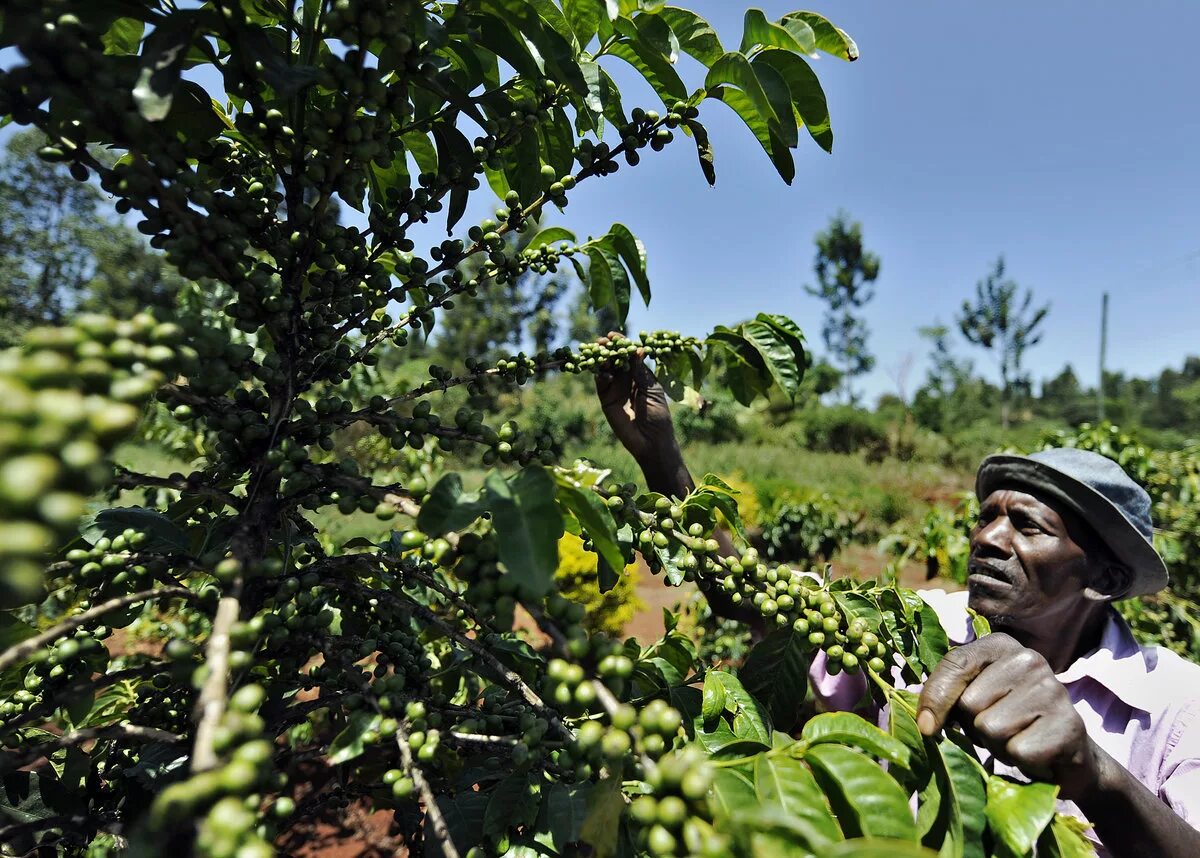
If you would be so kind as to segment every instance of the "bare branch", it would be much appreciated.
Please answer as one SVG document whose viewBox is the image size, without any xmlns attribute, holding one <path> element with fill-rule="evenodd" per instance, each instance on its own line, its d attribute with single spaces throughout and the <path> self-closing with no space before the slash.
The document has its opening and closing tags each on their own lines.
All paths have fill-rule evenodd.
<svg viewBox="0 0 1200 858">
<path fill-rule="evenodd" d="M 197 598 L 197 594 L 183 587 L 162 587 L 112 599 L 79 614 L 40 634 L 19 643 L 0 653 L 0 671 L 33 653 L 45 645 L 68 634 L 105 614 L 138 602 L 157 598 L 176 597 L 190 600 Z"/>
<path fill-rule="evenodd" d="M 114 739 L 124 739 L 142 742 L 159 742 L 167 744 L 177 744 L 184 741 L 184 737 L 165 730 L 127 723 L 119 723 L 100 727 L 84 728 L 24 749 L 8 757 L 5 763 L 14 768 L 19 768 L 27 765 L 60 749 L 75 746 L 91 740 Z"/>
<path fill-rule="evenodd" d="M 213 768 L 219 763 L 214 748 L 216 729 L 225 711 L 228 693 L 228 670 L 231 645 L 229 632 L 240 615 L 240 579 L 229 594 L 222 597 L 218 605 L 205 655 L 208 674 L 200 693 L 194 712 L 197 725 L 191 762 L 192 772 L 199 772 Z"/>
</svg>

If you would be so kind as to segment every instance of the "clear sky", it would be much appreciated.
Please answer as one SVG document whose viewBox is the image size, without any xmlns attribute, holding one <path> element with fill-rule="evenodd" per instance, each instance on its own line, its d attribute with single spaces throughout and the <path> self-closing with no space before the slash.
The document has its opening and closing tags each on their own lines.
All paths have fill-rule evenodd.
<svg viewBox="0 0 1200 858">
<path fill-rule="evenodd" d="M 1190 35 L 1200 31 L 1200 3 L 1190 0 L 1131 3 L 1010 0 L 1006 2 L 814 2 L 810 6 L 767 0 L 759 4 L 772 20 L 795 8 L 814 8 L 846 30 L 859 43 L 861 59 L 850 64 L 825 56 L 814 64 L 829 98 L 835 136 L 833 155 L 802 142 L 793 186 L 785 187 L 752 137 L 724 105 L 710 101 L 701 108 L 716 147 L 717 187 L 709 190 L 698 169 L 691 140 L 682 137 L 657 156 L 648 152 L 640 167 L 580 186 L 559 222 L 598 235 L 613 220 L 625 221 L 647 244 L 655 300 L 631 313 L 631 327 L 674 327 L 696 335 L 760 309 L 792 315 L 818 347 L 822 304 L 802 291 L 812 280 L 813 236 L 839 207 L 863 223 L 866 245 L 883 260 L 876 298 L 866 311 L 877 368 L 860 385 L 871 396 L 896 389 L 892 376 L 911 354 L 910 393 L 923 378 L 927 346 L 915 330 L 936 320 L 948 323 L 999 254 L 1006 255 L 1009 275 L 1051 305 L 1043 342 L 1026 355 L 1035 380 L 1055 373 L 1070 361 L 1086 385 L 1096 380 L 1101 292 L 1110 291 L 1109 368 L 1146 375 L 1200 352 L 1200 56 L 1189 45 Z M 737 47 L 744 5 L 733 0 L 693 0 L 683 3 L 711 20 L 728 47 Z M 994 373 L 990 356 L 979 353 L 977 367 Z"/>
<path fill-rule="evenodd" d="M 1190 40 L 1200 29 L 1200 1 L 1154 0 L 1138 4 L 1108 0 L 1009 0 L 985 3 L 944 0 L 813 0 L 813 6 L 855 37 L 862 57 L 852 64 L 824 56 L 814 62 L 830 102 L 835 138 L 832 156 L 802 140 L 793 186 L 784 185 L 750 134 L 724 105 L 711 100 L 701 107 L 716 150 L 717 187 L 710 189 L 699 172 L 691 139 L 681 136 L 661 153 L 646 152 L 640 167 L 580 185 L 564 215 L 553 211 L 551 220 L 586 234 L 602 234 L 614 220 L 626 222 L 647 244 L 654 299 L 649 309 L 634 305 L 630 328 L 672 328 L 696 335 L 762 310 L 793 316 L 819 350 L 822 305 L 801 288 L 812 281 L 813 236 L 839 208 L 863 223 L 866 245 L 883 259 L 876 300 L 865 310 L 878 367 L 859 384 L 870 397 L 897 389 L 894 378 L 907 362 L 910 394 L 924 377 L 927 346 L 916 328 L 952 318 L 1000 253 L 1006 255 L 1009 275 L 1052 306 L 1042 343 L 1028 353 L 1025 363 L 1039 381 L 1071 362 L 1086 385 L 1096 381 L 1101 293 L 1111 292 L 1108 367 L 1145 376 L 1200 352 L 1200 59 Z M 741 41 L 742 0 L 676 0 L 711 20 L 728 48 Z M 605 62 L 625 91 L 624 106 L 659 106 L 650 90 L 615 59 Z M 759 0 L 772 20 L 801 5 L 799 0 Z M 681 70 L 689 87 L 701 83 L 700 68 L 684 57 Z M 480 199 L 458 230 L 489 212 Z M 995 374 L 990 355 L 975 353 L 978 369 Z M 424 236 L 434 243 L 445 235 L 431 224 Z"/>
</svg>

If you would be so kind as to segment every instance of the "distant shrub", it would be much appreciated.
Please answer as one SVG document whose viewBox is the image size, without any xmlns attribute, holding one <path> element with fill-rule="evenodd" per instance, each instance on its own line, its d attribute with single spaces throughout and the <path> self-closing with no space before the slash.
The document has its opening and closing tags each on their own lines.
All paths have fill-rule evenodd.
<svg viewBox="0 0 1200 858">
<path fill-rule="evenodd" d="M 599 588 L 597 554 L 584 549 L 581 538 L 566 533 L 559 541 L 559 563 L 555 576 L 560 592 L 567 598 L 584 606 L 587 612 L 582 624 L 591 631 L 602 631 L 617 636 L 644 605 L 635 593 L 640 575 L 636 564 L 629 564 L 619 576 L 617 585 L 607 592 L 601 593 Z"/>
<path fill-rule="evenodd" d="M 970 533 L 978 516 L 979 504 L 973 493 L 963 493 L 954 509 L 935 506 L 928 511 L 915 531 L 909 530 L 896 531 L 883 538 L 880 543 L 880 550 L 894 558 L 891 568 L 894 574 L 900 564 L 910 560 L 924 561 L 928 578 L 944 577 L 965 585 L 967 577 L 967 563 L 970 551 Z"/>
<path fill-rule="evenodd" d="M 685 443 L 700 441 L 714 443 L 725 443 L 743 440 L 746 435 L 738 417 L 746 410 L 729 400 L 716 398 L 702 402 L 700 407 L 680 407 L 674 410 L 673 415 L 678 433 Z"/>
<path fill-rule="evenodd" d="M 859 528 L 864 516 L 861 511 L 848 510 L 844 504 L 835 500 L 827 493 L 801 500 L 782 503 L 765 522 L 761 538 L 768 557 L 775 561 L 802 564 L 812 564 L 826 562 L 858 536 Z"/>
<path fill-rule="evenodd" d="M 803 430 L 806 446 L 810 449 L 823 452 L 850 453 L 862 451 L 876 455 L 883 455 L 889 448 L 889 440 L 886 422 L 875 414 L 847 405 L 821 407 L 802 412 L 798 419 Z"/>
</svg>

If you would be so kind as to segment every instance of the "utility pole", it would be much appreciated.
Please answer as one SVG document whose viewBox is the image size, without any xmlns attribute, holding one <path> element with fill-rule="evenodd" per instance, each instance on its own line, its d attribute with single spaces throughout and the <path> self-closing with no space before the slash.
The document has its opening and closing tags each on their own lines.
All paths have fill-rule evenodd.
<svg viewBox="0 0 1200 858">
<path fill-rule="evenodd" d="M 1107 337 L 1108 305 L 1109 294 L 1105 292 L 1102 299 L 1101 333 L 1100 342 L 1099 367 L 1099 380 L 1097 390 L 1097 408 L 1098 422 L 1103 422 L 1105 418 L 1105 393 L 1104 386 Z"/>
</svg>

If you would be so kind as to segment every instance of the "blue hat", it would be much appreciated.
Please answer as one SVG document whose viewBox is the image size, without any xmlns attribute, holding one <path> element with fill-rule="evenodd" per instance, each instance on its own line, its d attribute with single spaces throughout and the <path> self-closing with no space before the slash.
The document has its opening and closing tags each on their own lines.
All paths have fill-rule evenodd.
<svg viewBox="0 0 1200 858">
<path fill-rule="evenodd" d="M 1112 551 L 1135 574 L 1130 590 L 1123 598 L 1155 593 L 1168 585 L 1168 573 L 1164 562 L 1154 548 L 1149 495 L 1113 460 L 1093 452 L 1072 448 L 1051 448 L 1027 456 L 1002 454 L 986 457 L 977 472 L 975 492 L 981 502 L 996 489 L 1009 486 L 1026 489 L 1036 497 L 1059 502 L 1079 515 Z"/>
</svg>

